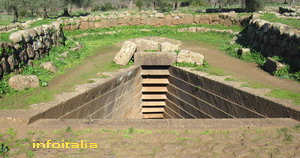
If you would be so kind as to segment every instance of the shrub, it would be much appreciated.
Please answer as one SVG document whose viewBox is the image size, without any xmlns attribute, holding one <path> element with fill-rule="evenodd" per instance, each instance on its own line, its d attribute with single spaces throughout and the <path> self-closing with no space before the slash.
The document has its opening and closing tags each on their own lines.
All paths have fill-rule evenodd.
<svg viewBox="0 0 300 158">
<path fill-rule="evenodd" d="M 25 17 L 29 14 L 28 13 L 26 9 L 21 9 L 23 10 L 20 10 L 19 14 L 21 17 Z"/>
<path fill-rule="evenodd" d="M 173 9 L 173 7 L 170 3 L 162 1 L 158 1 L 157 6 L 158 6 L 158 10 L 161 12 L 171 12 Z"/>
<path fill-rule="evenodd" d="M 141 0 L 137 0 L 136 5 L 139 9 L 140 11 L 142 9 L 143 5 L 143 1 Z"/>
<path fill-rule="evenodd" d="M 100 10 L 102 11 L 106 11 L 115 9 L 112 5 L 112 3 L 108 2 L 109 3 L 105 3 L 103 6 L 102 5 Z"/>
<path fill-rule="evenodd" d="M 207 6 L 207 3 L 203 0 L 192 0 L 191 3 L 192 6 L 200 7 L 201 6 Z"/>
<path fill-rule="evenodd" d="M 265 0 L 246 0 L 246 11 L 249 12 L 255 12 L 259 11 L 263 9 L 265 4 Z"/>
<path fill-rule="evenodd" d="M 101 10 L 101 6 L 97 5 L 95 7 L 94 5 L 91 9 L 92 12 L 99 11 Z"/>
<path fill-rule="evenodd" d="M 273 71 L 273 75 L 278 77 L 287 79 L 291 77 L 289 75 L 290 71 L 290 67 L 288 66 L 286 66 L 282 68 L 274 72 Z"/>
</svg>

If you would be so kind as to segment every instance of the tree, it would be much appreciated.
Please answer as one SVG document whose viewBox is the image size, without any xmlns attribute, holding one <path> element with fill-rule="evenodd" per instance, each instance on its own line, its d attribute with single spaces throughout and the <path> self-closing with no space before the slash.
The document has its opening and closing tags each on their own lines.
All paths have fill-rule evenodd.
<svg viewBox="0 0 300 158">
<path fill-rule="evenodd" d="M 35 0 L 38 1 L 37 4 L 39 7 L 40 8 L 41 8 L 43 15 L 44 18 L 49 18 L 49 12 L 58 11 L 58 9 L 62 7 L 63 5 L 62 1 L 60 0 Z M 49 5 L 50 4 L 52 5 Z"/>
<path fill-rule="evenodd" d="M 293 7 L 295 7 L 296 3 L 296 0 L 292 0 L 291 5 Z"/>
<path fill-rule="evenodd" d="M 265 0 L 247 0 L 245 1 L 246 5 L 246 11 L 249 12 L 256 12 L 262 10 L 265 4 Z"/>
<path fill-rule="evenodd" d="M 64 10 L 63 16 L 70 16 L 69 12 L 73 11 L 72 10 L 74 5 L 80 7 L 84 6 L 85 7 L 90 6 L 92 4 L 92 0 L 63 0 L 62 2 Z"/>
<path fill-rule="evenodd" d="M 141 0 L 137 0 L 136 3 L 136 5 L 139 9 L 140 11 L 143 7 L 143 1 Z"/>
<path fill-rule="evenodd" d="M 177 10 L 180 6 L 180 4 L 184 1 L 186 0 L 172 0 L 173 2 L 173 10 Z"/>
<path fill-rule="evenodd" d="M 25 6 L 24 3 L 25 5 L 25 0 L 0 0 L 1 4 L 7 12 L 12 13 L 13 13 L 14 16 L 13 21 L 14 22 L 18 22 L 19 18 L 19 12 L 21 8 Z"/>
</svg>

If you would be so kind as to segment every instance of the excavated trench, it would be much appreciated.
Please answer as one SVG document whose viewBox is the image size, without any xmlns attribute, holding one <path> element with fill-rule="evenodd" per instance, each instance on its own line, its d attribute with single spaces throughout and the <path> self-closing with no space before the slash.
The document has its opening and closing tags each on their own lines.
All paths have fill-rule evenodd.
<svg viewBox="0 0 300 158">
<path fill-rule="evenodd" d="M 143 65 L 134 67 L 120 75 L 111 79 L 104 83 L 88 91 L 47 110 L 31 118 L 29 122 L 33 122 L 40 119 L 227 119 L 250 118 L 291 118 L 300 121 L 300 112 L 296 110 L 250 93 L 243 91 L 206 77 L 198 75 L 175 66 L 152 65 L 152 66 Z"/>
</svg>

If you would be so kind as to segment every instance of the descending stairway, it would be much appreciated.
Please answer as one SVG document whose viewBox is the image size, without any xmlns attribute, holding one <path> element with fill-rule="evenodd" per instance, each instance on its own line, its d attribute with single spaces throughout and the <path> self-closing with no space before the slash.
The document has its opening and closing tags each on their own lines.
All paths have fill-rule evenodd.
<svg viewBox="0 0 300 158">
<path fill-rule="evenodd" d="M 167 89 L 167 85 L 169 84 L 168 79 L 169 74 L 168 67 L 166 66 L 142 66 L 142 79 L 143 77 L 142 86 L 143 84 L 142 93 L 142 107 L 143 118 L 146 119 L 163 119 L 164 107 L 167 105 L 165 104 Z"/>
</svg>

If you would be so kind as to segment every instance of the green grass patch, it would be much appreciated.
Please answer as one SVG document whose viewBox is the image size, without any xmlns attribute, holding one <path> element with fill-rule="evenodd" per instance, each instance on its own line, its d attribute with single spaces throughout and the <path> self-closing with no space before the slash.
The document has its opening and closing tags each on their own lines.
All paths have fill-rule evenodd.
<svg viewBox="0 0 300 158">
<path fill-rule="evenodd" d="M 200 66 L 195 64 L 189 63 L 176 63 L 175 66 L 184 67 L 188 67 L 193 68 L 193 70 L 206 72 L 212 75 L 221 76 L 225 76 L 226 74 L 223 70 L 215 67 L 213 67 L 210 65 L 205 61 L 204 61 L 203 65 Z"/>
<path fill-rule="evenodd" d="M 74 91 L 74 86 L 87 83 L 91 83 L 91 78 L 103 78 L 104 76 L 100 74 L 104 72 L 114 71 L 124 67 L 119 66 L 113 63 L 114 54 L 103 55 L 101 58 L 95 58 L 95 55 L 100 55 L 108 49 L 115 44 L 129 39 L 150 36 L 158 36 L 187 41 L 197 41 L 217 47 L 226 53 L 235 56 L 236 50 L 233 54 L 234 47 L 242 47 L 238 45 L 224 48 L 229 45 L 230 40 L 235 36 L 233 35 L 224 33 L 212 32 L 195 33 L 183 32 L 177 32 L 177 29 L 185 26 L 166 26 L 162 27 L 142 26 L 125 26 L 123 27 L 109 28 L 85 30 L 65 31 L 66 36 L 69 37 L 86 33 L 93 33 L 122 30 L 121 32 L 114 34 L 91 34 L 83 37 L 75 38 L 66 42 L 66 46 L 61 46 L 53 48 L 48 56 L 38 61 L 35 61 L 35 67 L 25 67 L 22 74 L 33 74 L 38 76 L 41 82 L 41 85 L 50 85 L 47 87 L 42 87 L 35 89 L 30 89 L 22 91 L 15 91 L 9 88 L 7 82 L 9 76 L 5 76 L 4 80 L 1 80 L 0 85 L 0 93 L 5 94 L 0 96 L 0 109 L 13 109 L 28 108 L 28 105 L 44 102 L 52 101 L 55 95 L 64 92 Z M 202 71 L 215 75 L 222 76 L 226 75 L 222 69 L 216 68 L 211 66 L 205 62 L 203 66 L 198 66 L 191 64 L 184 63 L 176 65 L 179 66 L 191 67 L 195 70 Z M 59 71 L 55 74 L 39 68 L 39 65 L 43 62 L 47 62 L 52 61 Z M 69 48 L 75 46 L 75 41 L 80 42 L 84 47 L 78 52 L 69 51 Z M 66 51 L 70 52 L 69 53 L 67 58 L 58 56 Z M 152 29 L 148 32 L 143 32 L 138 30 L 141 29 Z M 85 69 L 81 68 L 87 63 L 92 63 Z M 256 56 L 256 59 L 263 60 L 253 54 L 253 60 Z M 133 61 L 131 61 L 126 67 L 133 65 Z M 248 85 L 251 87 L 261 87 L 259 86 Z M 75 70 L 78 74 L 74 73 Z"/>
<path fill-rule="evenodd" d="M 38 26 L 50 24 L 55 21 L 57 20 L 55 19 L 42 19 L 44 20 L 39 20 L 35 22 L 30 25 L 30 28 L 33 28 Z"/>
<path fill-rule="evenodd" d="M 266 96 L 277 98 L 284 99 L 288 99 L 293 101 L 296 105 L 300 105 L 300 93 L 298 93 L 286 90 L 274 89 L 276 90 L 272 90 L 272 92 L 268 93 Z"/>
<path fill-rule="evenodd" d="M 261 19 L 266 20 L 273 23 L 280 23 L 288 25 L 298 29 L 300 29 L 300 23 L 298 19 L 290 18 L 280 18 L 275 15 L 276 14 L 268 13 L 264 13 L 261 18 Z"/>
<path fill-rule="evenodd" d="M 9 38 L 11 33 L 13 32 L 7 32 L 5 33 L 0 33 L 0 41 L 3 42 L 10 42 Z"/>
<path fill-rule="evenodd" d="M 247 82 L 249 83 L 245 83 L 240 86 L 245 87 L 247 87 L 256 89 L 263 88 L 269 88 L 269 87 L 261 83 L 257 82 Z"/>
<path fill-rule="evenodd" d="M 239 80 L 232 78 L 225 78 L 224 81 L 230 81 L 237 82 Z"/>
<path fill-rule="evenodd" d="M 0 26 L 5 26 L 11 24 L 13 20 L 13 15 L 1 14 L 0 15 Z M 32 19 L 33 18 L 27 17 L 20 17 L 19 20 L 19 22 L 23 22 L 22 23 Z"/>
</svg>

